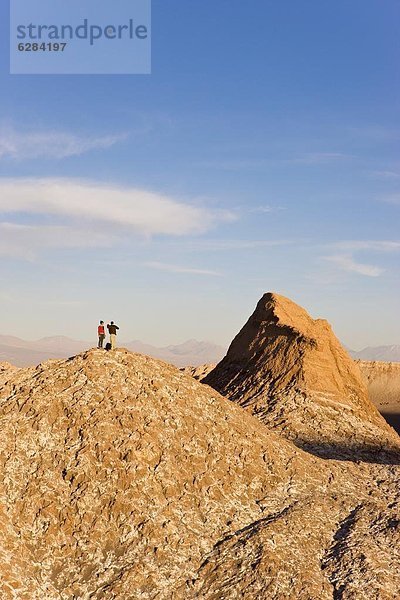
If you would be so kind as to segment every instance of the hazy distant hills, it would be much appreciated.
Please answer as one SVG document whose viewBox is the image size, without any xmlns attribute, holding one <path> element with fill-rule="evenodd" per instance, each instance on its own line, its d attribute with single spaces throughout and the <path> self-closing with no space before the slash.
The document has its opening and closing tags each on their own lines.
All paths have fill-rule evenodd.
<svg viewBox="0 0 400 600">
<path fill-rule="evenodd" d="M 0 362 L 8 362 L 20 367 L 36 365 L 50 358 L 66 358 L 77 354 L 92 347 L 93 343 L 73 339 L 63 336 L 46 337 L 36 341 L 28 341 L 12 336 L 0 335 Z M 132 351 L 155 357 L 180 367 L 188 365 L 197 366 L 204 363 L 215 363 L 220 361 L 225 353 L 225 348 L 210 342 L 199 341 L 191 339 L 181 344 L 168 346 L 159 348 L 137 340 L 130 342 L 122 342 L 118 344 Z"/>
<path fill-rule="evenodd" d="M 357 359 L 364 360 L 372 361 L 395 362 L 400 362 L 400 345 L 391 345 L 387 346 L 368 347 L 358 352 L 354 351 L 349 351 L 352 357 Z"/>
<path fill-rule="evenodd" d="M 48 337 L 35 341 L 28 341 L 12 336 L 0 335 L 0 362 L 5 361 L 20 367 L 36 365 L 50 358 L 65 358 L 76 354 L 86 349 L 91 346 L 87 342 L 74 340 L 64 336 L 58 336 Z"/>
<path fill-rule="evenodd" d="M 159 348 L 142 342 L 138 340 L 123 344 L 122 345 L 130 350 L 155 357 L 180 367 L 190 365 L 197 366 L 207 362 L 216 363 L 222 359 L 226 352 L 225 348 L 211 342 L 199 341 L 192 339 L 181 344 L 168 346 Z"/>
<path fill-rule="evenodd" d="M 0 335 L 0 363 L 5 361 L 20 367 L 36 365 L 50 358 L 66 358 L 77 354 L 94 346 L 93 342 L 72 339 L 65 336 L 56 336 L 46 337 L 36 341 L 28 341 L 12 336 Z M 119 346 L 166 361 L 179 367 L 190 365 L 195 367 L 207 363 L 218 363 L 226 353 L 226 348 L 210 342 L 191 339 L 183 343 L 162 347 L 158 347 L 136 340 L 129 342 L 119 341 Z M 389 346 L 368 347 L 358 352 L 347 349 L 351 356 L 356 359 L 372 361 L 400 362 L 400 345 L 387 345 Z"/>
</svg>

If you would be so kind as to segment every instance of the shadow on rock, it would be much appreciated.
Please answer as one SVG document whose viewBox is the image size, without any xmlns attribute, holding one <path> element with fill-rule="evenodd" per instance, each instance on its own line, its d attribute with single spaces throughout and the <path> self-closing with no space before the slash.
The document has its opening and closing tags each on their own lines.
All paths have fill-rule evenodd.
<svg viewBox="0 0 400 600">
<path fill-rule="evenodd" d="M 326 443 L 311 443 L 305 440 L 297 439 L 292 442 L 299 448 L 309 453 L 324 459 L 329 459 L 356 462 L 363 462 L 379 464 L 396 465 L 400 465 L 400 451 L 397 449 L 384 449 L 381 447 L 365 444 L 360 444 L 354 445 L 348 444 Z"/>
<path fill-rule="evenodd" d="M 381 412 L 382 416 L 384 417 L 388 424 L 392 426 L 397 432 L 400 436 L 400 413 L 389 413 Z"/>
</svg>

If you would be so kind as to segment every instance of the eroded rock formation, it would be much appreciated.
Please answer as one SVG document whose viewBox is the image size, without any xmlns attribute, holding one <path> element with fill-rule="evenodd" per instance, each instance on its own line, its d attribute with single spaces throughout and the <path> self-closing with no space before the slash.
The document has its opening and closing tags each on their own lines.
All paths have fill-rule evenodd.
<svg viewBox="0 0 400 600">
<path fill-rule="evenodd" d="M 191 376 L 198 381 L 202 381 L 216 366 L 216 364 L 211 363 L 206 363 L 199 366 L 187 366 L 181 369 L 181 371 Z"/>
<path fill-rule="evenodd" d="M 389 411 L 395 411 L 400 412 L 400 363 L 371 361 L 357 361 L 359 367 L 366 385 L 371 399 L 381 412 Z"/>
<path fill-rule="evenodd" d="M 17 367 L 14 366 L 7 362 L 0 362 L 0 386 L 1 386 L 3 382 L 10 378 L 17 370 Z"/>
<path fill-rule="evenodd" d="M 1 504 L 0 522 L 3 539 L 0 549 L 1 580 L 0 597 L 37 599 L 68 598 L 187 598 L 198 578 L 201 565 L 217 545 L 231 535 L 264 519 L 276 520 L 293 504 L 310 502 L 310 494 L 323 496 L 331 473 L 319 465 L 317 460 L 297 450 L 238 407 L 169 365 L 122 350 L 109 353 L 93 350 L 68 361 L 50 361 L 34 369 L 20 369 L 3 383 L 0 396 L 2 435 L 0 440 L 1 472 L 0 496 Z M 342 512 L 338 505 L 336 519 L 340 520 Z"/>
<path fill-rule="evenodd" d="M 300 446 L 311 450 L 320 455 L 341 458 L 354 456 L 354 450 L 360 455 L 385 449 L 391 451 L 399 448 L 399 438 L 379 413 L 370 400 L 358 366 L 342 347 L 327 321 L 310 317 L 306 311 L 287 298 L 267 292 L 261 299 L 252 315 L 233 341 L 226 356 L 203 381 L 225 396 L 251 412 L 270 427 L 279 431 Z"/>
<path fill-rule="evenodd" d="M 5 369 L 0 385 L 0 412 L 3 432 L 0 438 L 0 597 L 5 600 L 220 600 L 303 600 L 366 600 L 397 600 L 400 583 L 400 476 L 395 455 L 374 453 L 373 462 L 325 460 L 303 451 L 242 408 L 176 368 L 156 360 L 121 349 L 109 352 L 94 349 L 68 360 L 49 361 L 34 369 Z M 371 417 L 374 426 L 396 446 L 396 437 L 377 420 L 374 411 L 367 411 L 366 422 Z"/>
<path fill-rule="evenodd" d="M 389 423 L 400 433 L 400 363 L 396 362 L 362 361 L 357 361 L 362 374 L 363 379 L 367 387 L 370 399 Z"/>
</svg>

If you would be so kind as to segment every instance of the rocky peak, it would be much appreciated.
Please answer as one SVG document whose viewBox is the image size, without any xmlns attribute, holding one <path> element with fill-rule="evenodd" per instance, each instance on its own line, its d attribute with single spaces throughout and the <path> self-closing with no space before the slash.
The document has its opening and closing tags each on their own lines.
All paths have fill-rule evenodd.
<svg viewBox="0 0 400 600">
<path fill-rule="evenodd" d="M 400 584 L 397 536 L 399 472 L 393 465 L 327 461 L 302 451 L 235 404 L 168 364 L 121 349 L 109 352 L 93 349 L 70 359 L 48 361 L 35 368 L 15 370 L 0 386 L 0 415 L 2 426 L 0 441 L 0 597 L 5 600 L 20 598 L 58 600 L 77 598 L 98 600 L 115 598 L 196 600 L 269 598 L 273 600 L 296 598 L 396 598 Z"/>
<path fill-rule="evenodd" d="M 272 293 L 266 293 L 259 301 L 254 312 L 233 341 L 226 356 L 203 381 L 253 413 L 266 424 L 281 431 L 300 445 L 309 448 L 313 446 L 317 453 L 331 452 L 334 443 L 339 454 L 353 444 L 365 448 L 387 446 L 398 446 L 399 438 L 381 416 L 370 400 L 358 366 L 343 348 L 326 320 L 312 318 L 304 309 L 285 297 Z"/>
</svg>

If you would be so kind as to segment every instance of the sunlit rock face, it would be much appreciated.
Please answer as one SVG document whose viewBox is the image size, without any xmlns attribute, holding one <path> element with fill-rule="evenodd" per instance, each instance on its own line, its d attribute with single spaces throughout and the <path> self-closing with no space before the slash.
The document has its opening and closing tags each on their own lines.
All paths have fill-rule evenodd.
<svg viewBox="0 0 400 600">
<path fill-rule="evenodd" d="M 357 361 L 359 367 L 361 371 L 363 379 L 367 387 L 369 395 L 371 400 L 388 422 L 395 428 L 398 433 L 400 432 L 400 362 Z"/>
<path fill-rule="evenodd" d="M 207 363 L 197 366 L 187 366 L 180 369 L 185 373 L 190 375 L 198 381 L 201 381 L 215 368 L 216 364 L 211 363 Z"/>
<path fill-rule="evenodd" d="M 336 338 L 328 322 L 321 319 L 313 320 L 305 310 L 287 298 L 268 292 L 260 299 L 254 312 L 233 341 L 226 356 L 203 381 L 256 416 L 269 427 L 277 430 L 300 446 L 323 456 L 341 458 L 353 455 L 354 451 L 366 454 L 386 449 L 391 452 L 399 448 L 399 438 L 387 424 L 370 400 L 358 366 L 347 353 Z"/>
<path fill-rule="evenodd" d="M 11 375 L 17 371 L 17 367 L 14 366 L 7 362 L 0 362 L 0 386 L 5 381 L 11 377 Z"/>
<path fill-rule="evenodd" d="M 5 369 L 0 385 L 0 414 L 3 432 L 0 438 L 0 598 L 36 600 L 237 599 L 303 599 L 369 598 L 395 599 L 400 588 L 399 549 L 399 474 L 396 465 L 325 460 L 303 451 L 237 405 L 166 363 L 120 349 L 109 352 L 94 349 L 68 360 L 52 360 L 30 369 Z"/>
</svg>

